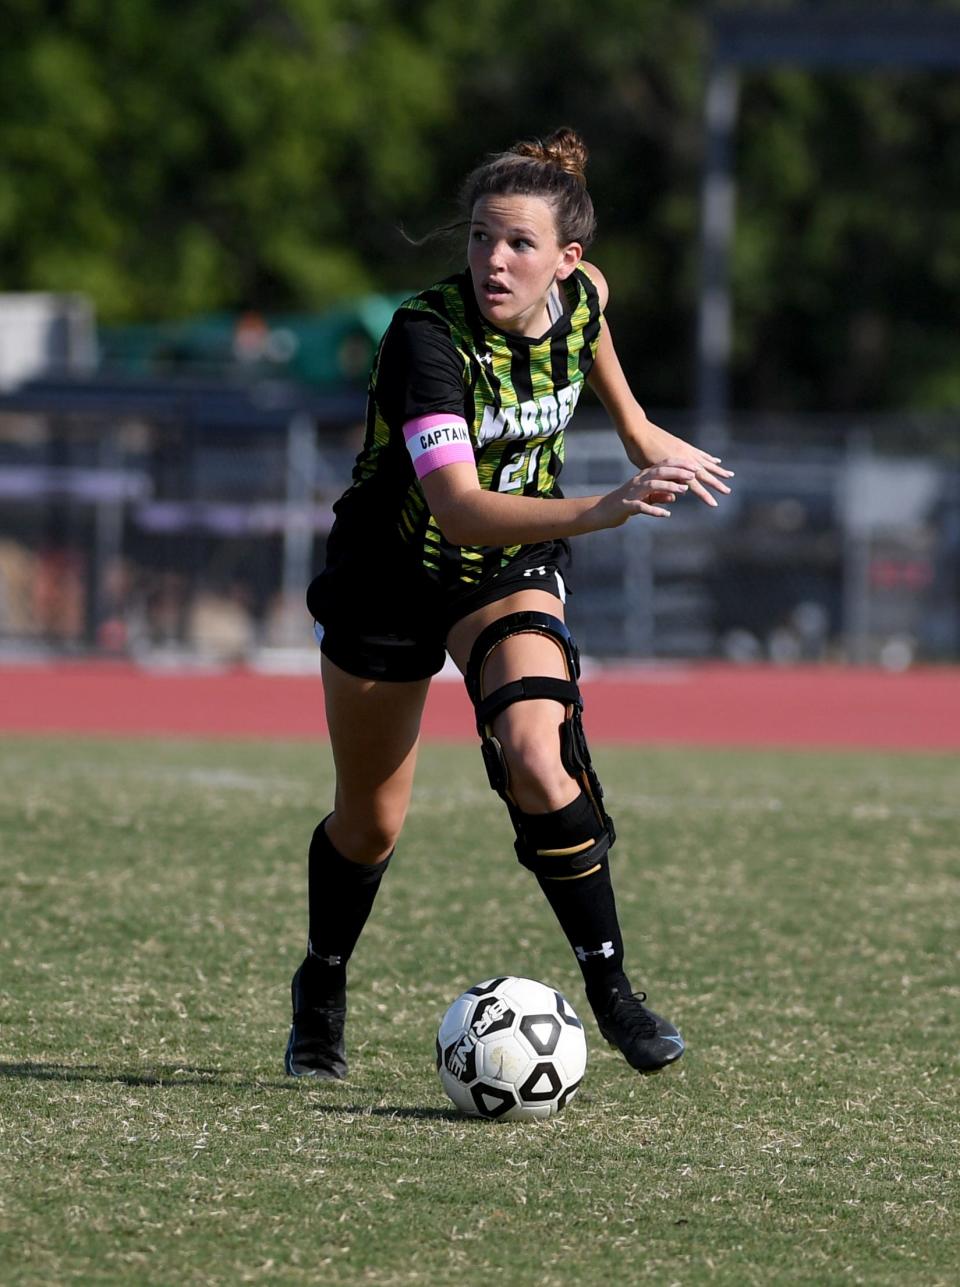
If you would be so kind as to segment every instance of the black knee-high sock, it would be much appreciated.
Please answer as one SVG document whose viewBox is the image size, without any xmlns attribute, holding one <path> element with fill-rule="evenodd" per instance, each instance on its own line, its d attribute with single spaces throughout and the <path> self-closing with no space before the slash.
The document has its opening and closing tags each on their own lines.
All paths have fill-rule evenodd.
<svg viewBox="0 0 960 1287">
<path fill-rule="evenodd" d="M 607 858 L 603 856 L 596 871 L 573 879 L 560 879 L 538 876 L 538 881 L 577 957 L 590 1004 L 601 1005 L 612 987 L 628 992 L 629 984 L 623 970 L 624 948 Z M 595 811 L 586 795 L 582 795 L 560 810 L 544 815 L 526 815 L 524 819 L 525 831 L 536 846 L 540 836 L 544 848 L 553 847 L 559 834 L 595 834 L 600 830 Z"/>
<path fill-rule="evenodd" d="M 347 964 L 370 913 L 381 881 L 392 855 L 373 865 L 353 862 L 342 856 L 326 836 L 325 819 L 315 830 L 309 850 L 308 867 L 308 902 L 309 912 L 308 953 L 304 968 L 309 977 L 304 980 L 311 997 L 340 1004 L 345 994 Z"/>
</svg>

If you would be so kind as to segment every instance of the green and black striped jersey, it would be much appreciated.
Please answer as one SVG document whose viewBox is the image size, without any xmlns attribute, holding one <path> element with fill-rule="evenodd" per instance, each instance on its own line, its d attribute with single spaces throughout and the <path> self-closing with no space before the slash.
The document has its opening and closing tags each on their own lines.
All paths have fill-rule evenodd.
<svg viewBox="0 0 960 1287">
<path fill-rule="evenodd" d="M 376 550 L 382 542 L 402 541 L 431 580 L 449 590 L 463 590 L 518 556 L 523 547 L 457 547 L 446 542 L 429 510 L 405 441 L 404 427 L 432 416 L 453 415 L 466 421 L 480 484 L 484 489 L 540 497 L 561 496 L 557 481 L 563 463 L 564 433 L 594 361 L 603 320 L 596 285 L 579 268 L 560 285 L 556 320 L 541 338 L 519 336 L 493 329 L 479 310 L 468 271 L 453 276 L 407 300 L 398 309 L 380 345 L 371 374 L 364 443 L 354 467 L 351 486 L 336 504 L 337 544 L 355 539 Z"/>
</svg>

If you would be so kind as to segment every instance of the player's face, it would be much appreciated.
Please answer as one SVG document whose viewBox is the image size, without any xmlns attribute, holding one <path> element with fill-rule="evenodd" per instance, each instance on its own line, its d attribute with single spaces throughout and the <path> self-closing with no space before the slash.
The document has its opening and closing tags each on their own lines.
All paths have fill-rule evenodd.
<svg viewBox="0 0 960 1287">
<path fill-rule="evenodd" d="M 480 310 L 491 324 L 504 331 L 535 337 L 544 334 L 550 327 L 547 299 L 553 283 L 570 276 L 580 260 L 583 250 L 577 242 L 564 246 L 559 245 L 552 206 L 542 198 L 534 196 L 490 196 L 481 197 L 474 206 L 470 227 L 468 261 L 474 290 Z"/>
</svg>

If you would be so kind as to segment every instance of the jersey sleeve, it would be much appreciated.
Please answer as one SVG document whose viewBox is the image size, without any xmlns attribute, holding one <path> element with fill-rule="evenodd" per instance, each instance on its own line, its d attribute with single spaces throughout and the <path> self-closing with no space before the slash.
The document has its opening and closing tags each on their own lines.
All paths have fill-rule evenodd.
<svg viewBox="0 0 960 1287">
<path fill-rule="evenodd" d="M 401 309 L 394 317 L 383 341 L 375 379 L 374 394 L 381 416 L 392 429 L 401 430 L 418 478 L 449 464 L 475 460 L 466 415 L 466 395 L 463 360 L 441 319 L 430 313 Z"/>
<path fill-rule="evenodd" d="M 419 416 L 447 413 L 463 416 L 465 407 L 465 386 L 463 361 L 441 319 L 430 313 L 401 309 L 393 318 L 382 345 L 375 382 L 375 397 L 382 416 L 393 428 Z"/>
</svg>

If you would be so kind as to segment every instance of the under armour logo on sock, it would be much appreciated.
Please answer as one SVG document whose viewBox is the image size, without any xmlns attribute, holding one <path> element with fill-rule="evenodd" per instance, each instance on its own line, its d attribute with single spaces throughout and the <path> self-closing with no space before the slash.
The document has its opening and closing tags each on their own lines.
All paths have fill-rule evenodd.
<svg viewBox="0 0 960 1287">
<path fill-rule="evenodd" d="M 599 949 L 591 950 L 587 950 L 579 946 L 575 948 L 575 953 L 577 957 L 581 962 L 585 962 L 590 958 L 600 957 L 607 958 L 612 957 L 615 955 L 612 941 L 604 941 Z"/>
</svg>

